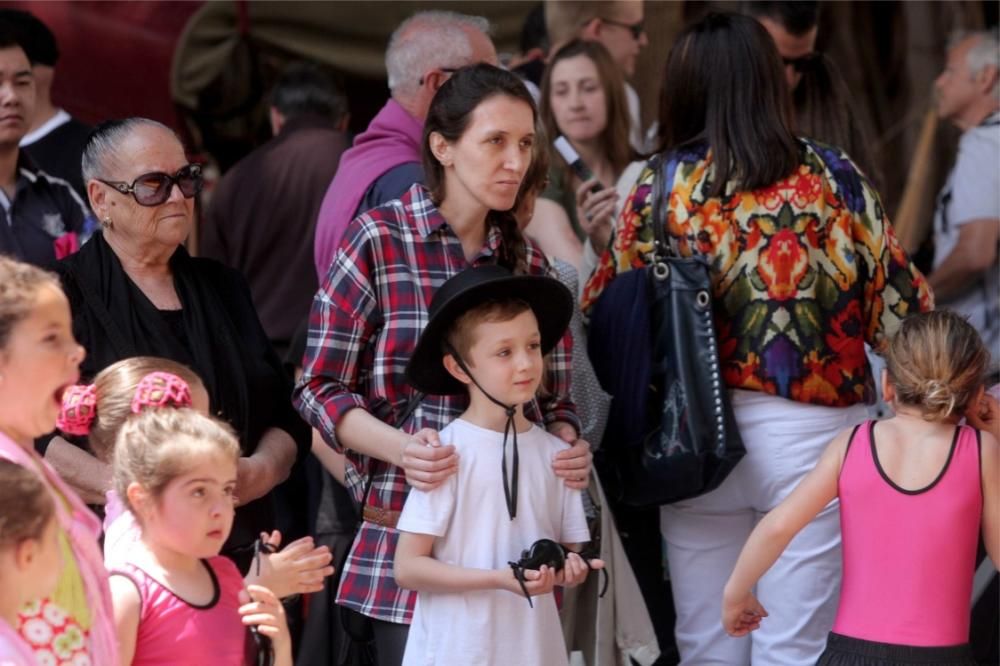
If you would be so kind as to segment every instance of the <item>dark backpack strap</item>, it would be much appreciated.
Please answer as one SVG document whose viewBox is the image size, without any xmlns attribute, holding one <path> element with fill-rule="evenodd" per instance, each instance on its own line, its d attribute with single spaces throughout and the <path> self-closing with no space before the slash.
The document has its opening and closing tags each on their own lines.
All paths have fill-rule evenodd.
<svg viewBox="0 0 1000 666">
<path fill-rule="evenodd" d="M 672 188 L 678 161 L 674 153 L 664 153 L 657 156 L 655 166 L 652 196 L 652 219 L 654 238 L 657 248 L 657 255 L 661 258 L 672 254 L 666 231 L 667 219 L 667 213 L 669 206 L 669 194 Z"/>
</svg>

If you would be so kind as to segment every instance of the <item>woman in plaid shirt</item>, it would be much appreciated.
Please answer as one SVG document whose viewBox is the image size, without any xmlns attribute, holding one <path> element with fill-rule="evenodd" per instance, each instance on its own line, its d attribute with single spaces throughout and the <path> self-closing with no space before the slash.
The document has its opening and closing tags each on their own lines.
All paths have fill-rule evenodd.
<svg viewBox="0 0 1000 666">
<path fill-rule="evenodd" d="M 471 266 L 497 262 L 519 273 L 548 275 L 550 268 L 540 251 L 521 236 L 510 210 L 531 159 L 537 113 L 531 97 L 517 76 L 483 63 L 459 70 L 440 88 L 431 105 L 424 128 L 423 159 L 426 185 L 416 184 L 399 199 L 361 215 L 352 222 L 312 306 L 303 374 L 293 396 L 299 411 L 333 448 L 347 454 L 346 484 L 363 507 L 364 520 L 342 570 L 337 602 L 373 618 L 379 664 L 400 664 L 415 595 L 396 586 L 392 569 L 398 535 L 395 526 L 409 487 L 431 489 L 456 472 L 459 462 L 452 447 L 441 446 L 436 433 L 466 408 L 467 396 L 425 396 L 408 419 L 403 417 L 416 392 L 406 384 L 404 369 L 428 320 L 427 309 L 435 292 L 447 279 Z M 531 417 L 571 444 L 553 460 L 553 470 L 570 488 L 586 488 L 590 463 L 589 445 L 578 438 L 579 422 L 569 396 L 571 339 L 567 336 L 548 358 L 548 391 L 534 403 Z"/>
</svg>

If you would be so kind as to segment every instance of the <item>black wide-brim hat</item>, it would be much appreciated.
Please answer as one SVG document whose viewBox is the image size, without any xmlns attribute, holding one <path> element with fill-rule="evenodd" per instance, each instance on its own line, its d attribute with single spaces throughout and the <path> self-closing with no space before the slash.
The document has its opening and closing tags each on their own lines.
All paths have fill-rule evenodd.
<svg viewBox="0 0 1000 666">
<path fill-rule="evenodd" d="M 443 362 L 445 337 L 458 317 L 486 301 L 498 299 L 516 299 L 524 301 L 530 306 L 538 322 L 542 355 L 547 354 L 557 345 L 567 328 L 573 312 L 574 300 L 570 291 L 556 279 L 542 276 L 514 275 L 503 266 L 485 265 L 468 269 L 449 279 L 436 291 L 429 308 L 429 321 L 422 333 L 405 371 L 407 379 L 414 388 L 427 394 L 450 395 L 466 393 L 467 388 L 446 371 Z"/>
</svg>

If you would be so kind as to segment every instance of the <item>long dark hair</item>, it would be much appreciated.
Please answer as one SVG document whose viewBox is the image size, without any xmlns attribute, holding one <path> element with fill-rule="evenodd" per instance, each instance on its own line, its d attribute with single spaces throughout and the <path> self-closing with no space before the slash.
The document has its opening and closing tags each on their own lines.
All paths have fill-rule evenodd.
<svg viewBox="0 0 1000 666">
<path fill-rule="evenodd" d="M 833 145 L 844 150 L 876 186 L 881 182 L 881 175 L 871 149 L 870 133 L 856 109 L 852 108 L 850 94 L 843 76 L 830 58 L 820 53 L 811 58 L 793 93 L 794 104 L 796 111 L 796 125 L 795 130 L 797 134 Z"/>
<path fill-rule="evenodd" d="M 549 60 L 542 82 L 540 112 L 547 134 L 553 139 L 561 134 L 552 110 L 551 100 L 552 88 L 551 76 L 557 62 L 582 55 L 594 62 L 605 96 L 606 124 L 600 135 L 601 149 L 618 177 L 635 156 L 629 141 L 630 121 L 622 74 L 605 47 L 600 43 L 576 39 L 560 48 Z M 559 158 L 568 174 L 568 166 Z"/>
<path fill-rule="evenodd" d="M 712 152 L 715 170 L 708 196 L 723 196 L 731 183 L 739 190 L 752 190 L 767 186 L 789 175 L 799 163 L 799 147 L 792 131 L 790 102 L 780 59 L 772 39 L 754 18 L 731 13 L 712 13 L 681 32 L 668 57 L 661 92 L 659 125 L 660 151 L 675 149 L 706 141 Z"/>
<path fill-rule="evenodd" d="M 424 126 L 422 142 L 422 160 L 425 183 L 435 204 L 439 205 L 445 197 L 445 169 L 432 152 L 429 140 L 431 133 L 436 132 L 451 143 L 458 141 L 467 129 L 473 112 L 483 102 L 497 95 L 508 96 L 525 102 L 532 110 L 533 124 L 537 125 L 538 114 L 533 98 L 519 78 L 510 72 L 491 65 L 481 63 L 459 69 L 442 85 L 433 98 Z M 487 214 L 487 224 L 497 225 L 503 239 L 499 254 L 499 262 L 514 272 L 524 272 L 526 268 L 526 247 L 524 238 L 518 228 L 513 211 L 491 211 Z"/>
</svg>

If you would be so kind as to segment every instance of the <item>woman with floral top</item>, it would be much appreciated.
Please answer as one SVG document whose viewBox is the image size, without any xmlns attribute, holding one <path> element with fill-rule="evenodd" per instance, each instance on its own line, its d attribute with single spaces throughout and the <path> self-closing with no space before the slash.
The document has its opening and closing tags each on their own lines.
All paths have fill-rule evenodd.
<svg viewBox="0 0 1000 666">
<path fill-rule="evenodd" d="M 840 430 L 863 420 L 875 392 L 864 344 L 877 348 L 907 314 L 931 308 L 931 296 L 925 281 L 898 244 L 875 191 L 846 154 L 836 148 L 792 135 L 780 59 L 769 36 L 752 18 L 714 13 L 682 32 L 667 61 L 660 111 L 661 150 L 642 172 L 617 223 L 614 239 L 584 291 L 584 308 L 591 305 L 617 273 L 647 265 L 653 246 L 652 210 L 654 174 L 666 159 L 673 177 L 664 182 L 667 233 L 673 251 L 682 256 L 702 255 L 709 259 L 721 363 L 747 454 L 718 490 L 661 508 L 661 518 L 677 614 L 676 635 L 684 664 L 815 664 L 833 620 L 840 581 L 840 543 L 837 505 L 828 506 L 799 536 L 759 584 L 756 595 L 771 614 L 766 626 L 741 639 L 727 638 L 720 622 L 722 586 L 755 522 L 782 500 L 815 463 L 828 441 Z"/>
</svg>

